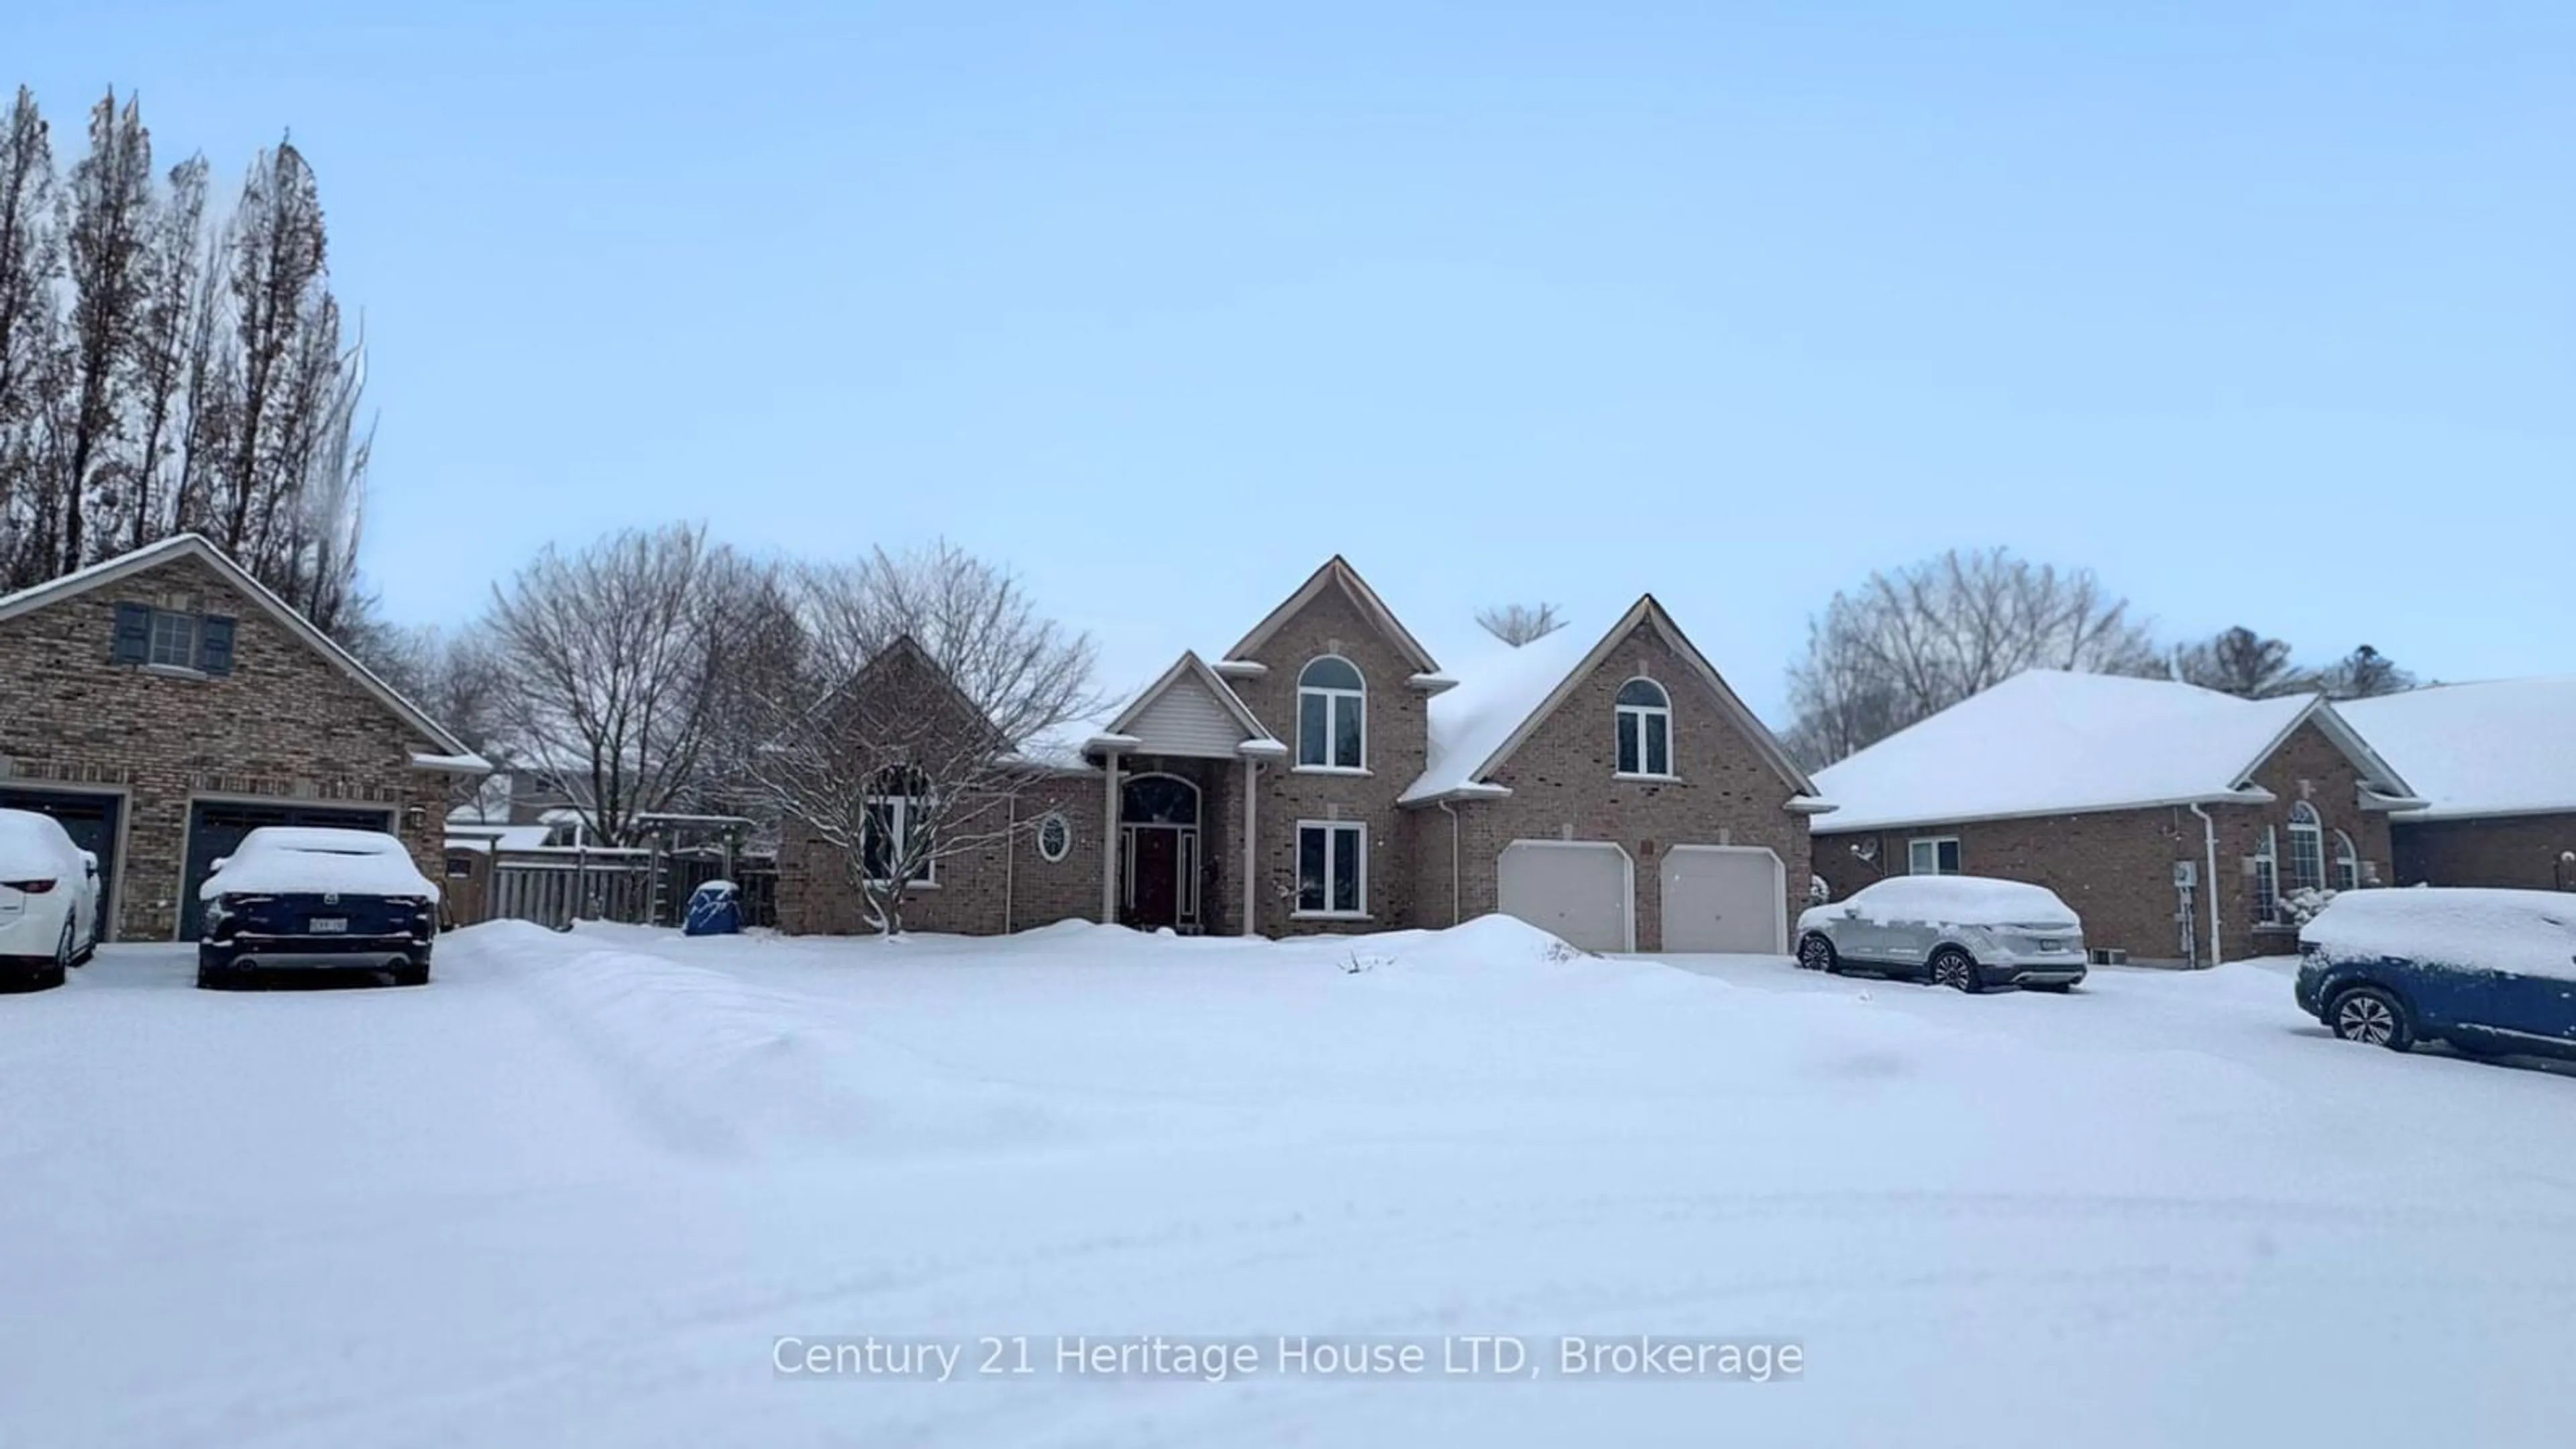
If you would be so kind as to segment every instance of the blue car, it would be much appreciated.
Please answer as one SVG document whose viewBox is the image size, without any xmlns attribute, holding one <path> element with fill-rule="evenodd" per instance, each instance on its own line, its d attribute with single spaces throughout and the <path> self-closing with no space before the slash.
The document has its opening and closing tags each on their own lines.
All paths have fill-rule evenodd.
<svg viewBox="0 0 2576 1449">
<path fill-rule="evenodd" d="M 2544 891 L 2415 888 L 2350 892 L 2339 896 L 2301 930 L 2297 1004 L 2341 1038 L 2406 1051 L 2419 1041 L 2438 1039 L 2474 1055 L 2520 1054 L 2576 1060 L 2576 894 Z"/>
</svg>

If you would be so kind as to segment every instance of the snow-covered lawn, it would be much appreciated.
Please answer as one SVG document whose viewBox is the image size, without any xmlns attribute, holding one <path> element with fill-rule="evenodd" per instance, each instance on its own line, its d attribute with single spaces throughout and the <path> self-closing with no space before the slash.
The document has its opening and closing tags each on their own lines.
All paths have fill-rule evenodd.
<svg viewBox="0 0 2576 1449">
<path fill-rule="evenodd" d="M 0 999 L 0 1445 L 1431 1444 L 2567 1444 L 2576 1433 L 2576 1078 L 2337 1044 L 2295 1012 L 2282 968 L 2102 973 L 2074 996 L 1983 996 L 1805 974 L 1761 957 L 1655 963 L 1549 958 L 1536 934 L 1498 920 L 1443 937 L 1271 945 L 1060 928 L 1005 943 L 704 940 L 622 929 L 477 928 L 445 940 L 431 988 L 198 994 L 177 950 L 113 947 L 63 991 Z M 1557 1336 L 1645 1334 L 1799 1344 L 1804 1373 L 1769 1382 L 1243 1376 L 1223 1383 L 1053 1373 L 1056 1335 L 1246 1340 L 1516 1334 L 1553 1370 Z M 874 1335 L 963 1342 L 953 1382 L 780 1376 L 776 1340 Z M 979 1376 L 978 1337 L 1028 1338 L 1035 1374 Z"/>
</svg>

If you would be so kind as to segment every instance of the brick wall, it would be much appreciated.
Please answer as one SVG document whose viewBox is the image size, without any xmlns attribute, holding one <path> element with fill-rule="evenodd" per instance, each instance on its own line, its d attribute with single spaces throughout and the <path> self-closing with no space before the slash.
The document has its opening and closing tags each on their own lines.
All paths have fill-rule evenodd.
<svg viewBox="0 0 2576 1449">
<path fill-rule="evenodd" d="M 2576 812 L 2424 822 L 2396 821 L 2394 827 L 2395 883 L 2530 889 L 2564 889 L 2576 887 L 2576 866 L 2563 858 L 2576 850 Z"/>
<path fill-rule="evenodd" d="M 2361 859 L 2385 882 L 2393 877 L 2391 829 L 2385 812 L 2363 812 L 2358 803 L 2359 770 L 2313 723 L 2301 726 L 2254 774 L 2253 782 L 2279 797 L 2273 806 L 2212 809 L 2219 818 L 2225 952 L 2232 959 L 2254 954 L 2288 954 L 2296 952 L 2296 929 L 2258 922 L 2254 878 L 2244 872 L 2241 859 L 2257 851 L 2264 826 L 2274 827 L 2281 891 L 2292 889 L 2288 826 L 2292 803 L 2304 799 L 2318 811 L 2323 826 L 2328 885 L 2334 885 L 2335 832 L 2351 834 Z"/>
<path fill-rule="evenodd" d="M 2031 883 L 2052 890 L 2082 917 L 2087 946 L 2125 950 L 2137 961 L 2180 960 L 2184 954 L 2172 876 L 2175 862 L 2205 856 L 2203 826 L 2185 809 L 2104 812 L 1909 828 L 1890 831 L 1816 835 L 1815 864 L 1840 901 L 1886 875 L 1907 874 L 1910 840 L 1949 837 L 1958 838 L 1962 873 Z M 1875 859 L 1863 862 L 1850 848 L 1864 839 L 1875 844 Z M 2195 905 L 2195 927 L 2205 938 L 2204 906 Z"/>
<path fill-rule="evenodd" d="M 409 769 L 412 753 L 434 749 L 351 677 L 197 559 L 180 557 L 0 623 L 0 678 L 8 682 L 5 706 L 0 706 L 0 755 L 10 784 L 30 788 L 120 787 L 126 794 L 124 837 L 116 868 L 114 934 L 125 940 L 168 940 L 176 933 L 191 798 L 220 796 L 387 809 L 425 876 L 442 877 L 446 777 Z M 123 601 L 231 617 L 236 620 L 234 672 L 220 677 L 186 677 L 109 663 L 116 606 Z"/>
<path fill-rule="evenodd" d="M 1072 919 L 1097 919 L 1102 875 L 1101 777 L 1070 775 L 1036 781 L 1010 810 L 1017 824 L 1009 833 L 938 861 L 936 885 L 914 888 L 903 905 L 902 922 L 907 931 L 990 935 Z M 864 897 L 848 873 L 846 853 L 822 841 L 810 830 L 790 822 L 781 834 L 777 907 L 779 928 L 788 934 L 864 934 L 874 932 Z M 1048 863 L 1038 850 L 1035 826 L 1049 811 L 1062 811 L 1072 829 L 1071 848 L 1063 860 Z"/>
<path fill-rule="evenodd" d="M 1338 587 L 1326 587 L 1249 656 L 1268 666 L 1265 675 L 1230 681 L 1251 712 L 1292 751 L 1288 760 L 1264 766 L 1255 824 L 1259 848 L 1255 862 L 1256 928 L 1261 934 L 1388 929 L 1416 924 L 1413 823 L 1395 800 L 1425 769 L 1428 738 L 1427 697 L 1406 685 L 1416 668 Z M 1348 659 L 1361 671 L 1367 688 L 1365 775 L 1296 771 L 1298 674 L 1309 661 L 1328 652 Z M 1368 835 L 1367 921 L 1304 920 L 1293 917 L 1297 883 L 1297 821 L 1326 819 L 1361 821 Z"/>
<path fill-rule="evenodd" d="M 1661 950 L 1660 852 L 1675 844 L 1725 844 L 1769 847 L 1784 863 L 1790 917 L 1804 907 L 1811 864 L 1807 818 L 1785 809 L 1793 791 L 1724 712 L 1696 669 L 1674 652 L 1650 626 L 1640 623 L 1490 777 L 1514 792 L 1509 798 L 1460 803 L 1460 903 L 1469 919 L 1497 909 L 1499 852 L 1513 839 L 1571 839 L 1616 841 L 1635 864 L 1636 946 L 1641 952 Z M 1677 782 L 1615 780 L 1614 697 L 1621 684 L 1642 674 L 1664 685 L 1671 699 Z M 1414 812 L 1414 859 L 1430 868 L 1426 924 L 1448 924 L 1449 819 L 1436 810 Z"/>
</svg>

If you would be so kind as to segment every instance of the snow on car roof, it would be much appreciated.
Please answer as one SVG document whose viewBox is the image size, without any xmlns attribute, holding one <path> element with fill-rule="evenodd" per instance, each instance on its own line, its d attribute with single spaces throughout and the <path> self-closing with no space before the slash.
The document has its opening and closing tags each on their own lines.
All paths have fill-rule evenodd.
<svg viewBox="0 0 2576 1449">
<path fill-rule="evenodd" d="M 2576 893 L 2526 890 L 2423 887 L 2353 891 L 2341 894 L 2301 929 L 2300 940 L 2337 960 L 2399 959 L 2576 979 Z"/>
<path fill-rule="evenodd" d="M 414 864 L 403 841 L 379 832 L 308 827 L 262 827 L 251 832 L 199 889 L 200 898 L 210 900 L 227 893 L 282 894 L 328 893 L 438 898 L 439 890 Z"/>
<path fill-rule="evenodd" d="M 253 849 L 273 849 L 355 855 L 407 855 L 407 847 L 397 838 L 384 832 L 320 827 L 266 826 L 252 830 L 235 851 L 237 855 Z"/>
<path fill-rule="evenodd" d="M 14 809 L 0 809 L 0 873 L 11 879 L 24 879 L 65 868 L 69 841 L 57 821 L 41 813 Z"/>
<path fill-rule="evenodd" d="M 2221 800 L 2231 797 L 2263 754 L 2317 704 L 2311 695 L 2252 701 L 2171 681 L 2031 669 L 1816 773 L 1817 789 L 1840 808 L 1818 826 L 1819 833 Z"/>
<path fill-rule="evenodd" d="M 2339 711 L 2429 804 L 2426 809 L 2399 817 L 2408 820 L 2576 810 L 2576 706 L 2576 676 L 2441 685 L 2338 705 Z"/>
<path fill-rule="evenodd" d="M 2075 924 L 2078 915 L 2049 889 L 2028 883 L 1983 877 L 1923 875 L 1888 878 L 1858 891 L 1843 905 L 1859 907 L 1864 917 L 1877 920 L 1917 919 L 1956 924 Z"/>
</svg>

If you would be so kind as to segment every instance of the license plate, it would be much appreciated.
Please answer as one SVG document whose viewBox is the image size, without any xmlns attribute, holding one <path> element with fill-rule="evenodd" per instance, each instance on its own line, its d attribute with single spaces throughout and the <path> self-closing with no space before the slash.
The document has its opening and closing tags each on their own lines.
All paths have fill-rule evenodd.
<svg viewBox="0 0 2576 1449">
<path fill-rule="evenodd" d="M 2062 949 L 2063 942 L 2056 940 L 2041 940 L 2036 943 L 2039 951 L 2045 953 L 2052 953 Z"/>
<path fill-rule="evenodd" d="M 309 918 L 307 924 L 308 932 L 315 934 L 347 933 L 347 918 Z"/>
</svg>

